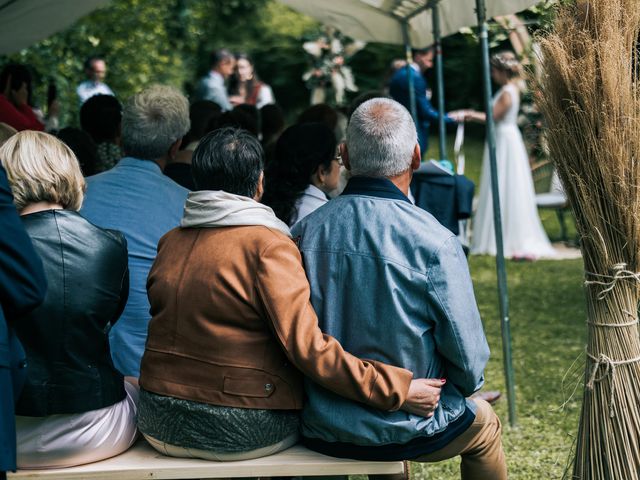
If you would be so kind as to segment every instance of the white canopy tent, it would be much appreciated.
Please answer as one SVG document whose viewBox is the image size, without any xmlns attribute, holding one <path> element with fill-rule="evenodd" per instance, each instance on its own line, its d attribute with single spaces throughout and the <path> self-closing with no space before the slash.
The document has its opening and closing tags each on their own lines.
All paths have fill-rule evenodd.
<svg viewBox="0 0 640 480">
<path fill-rule="evenodd" d="M 74 21 L 101 6 L 107 4 L 109 0 L 0 0 L 0 54 L 8 54 L 17 52 L 70 26 Z"/>
<path fill-rule="evenodd" d="M 440 22 L 441 35 L 446 36 L 457 32 L 462 28 L 477 24 L 475 12 L 475 0 L 443 0 L 439 2 L 418 0 L 280 0 L 298 11 L 308 15 L 327 25 L 335 27 L 343 33 L 358 40 L 403 45 L 405 41 L 402 29 L 402 21 L 408 19 L 409 43 L 415 47 L 424 47 L 434 43 L 434 32 L 430 8 L 438 3 L 441 21 Z M 487 0 L 487 14 L 488 18 L 519 12 L 539 3 L 539 0 Z"/>
</svg>

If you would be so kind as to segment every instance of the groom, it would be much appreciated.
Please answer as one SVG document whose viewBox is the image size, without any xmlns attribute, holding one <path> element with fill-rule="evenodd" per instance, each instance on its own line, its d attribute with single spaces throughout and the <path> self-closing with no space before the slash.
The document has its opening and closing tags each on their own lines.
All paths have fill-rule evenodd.
<svg viewBox="0 0 640 480">
<path fill-rule="evenodd" d="M 421 49 L 413 49 L 412 62 L 408 68 L 399 68 L 393 75 L 389 87 L 389 92 L 392 98 L 400 103 L 410 111 L 410 93 L 407 74 L 408 70 L 413 80 L 413 87 L 415 95 L 417 120 L 416 125 L 421 154 L 424 155 L 428 148 L 429 136 L 429 127 L 431 122 L 437 122 L 439 118 L 439 112 L 432 105 L 430 101 L 430 91 L 423 75 L 433 67 L 434 53 L 434 46 Z M 448 125 L 457 124 L 454 119 L 447 115 L 444 122 Z"/>
</svg>

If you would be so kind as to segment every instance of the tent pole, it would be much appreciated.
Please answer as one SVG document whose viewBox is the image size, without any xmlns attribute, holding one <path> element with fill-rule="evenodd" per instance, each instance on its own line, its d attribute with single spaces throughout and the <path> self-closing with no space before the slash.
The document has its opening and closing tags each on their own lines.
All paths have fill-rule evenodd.
<svg viewBox="0 0 640 480">
<path fill-rule="evenodd" d="M 409 33 L 409 26 L 408 21 L 404 20 L 402 23 L 402 31 L 405 49 L 406 62 L 406 73 L 408 85 L 410 112 L 417 128 L 418 123 L 415 92 L 414 85 L 414 81 L 412 73 L 412 67 L 411 65 L 413 61 Z"/>
<path fill-rule="evenodd" d="M 503 241 L 496 155 L 496 135 L 493 115 L 489 55 L 488 30 L 486 18 L 485 0 L 476 0 L 476 9 L 480 39 L 484 85 L 486 121 L 486 131 L 490 165 L 494 223 L 496 243 L 496 261 L 503 352 L 503 357 L 508 404 L 509 422 L 512 427 L 517 425 L 515 398 L 515 384 L 512 357 L 507 280 L 503 246 Z"/>
<path fill-rule="evenodd" d="M 438 104 L 439 118 L 438 116 L 439 148 L 440 160 L 446 160 L 447 156 L 446 147 L 445 113 L 444 92 L 443 63 L 442 47 L 439 10 L 438 2 L 434 2 L 432 6 L 432 18 L 435 54 L 436 77 L 438 96 Z"/>
</svg>

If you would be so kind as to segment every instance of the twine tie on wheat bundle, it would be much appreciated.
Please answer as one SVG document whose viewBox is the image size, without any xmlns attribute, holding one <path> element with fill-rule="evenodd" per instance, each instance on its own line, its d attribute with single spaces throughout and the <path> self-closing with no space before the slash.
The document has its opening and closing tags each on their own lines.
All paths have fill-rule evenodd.
<svg viewBox="0 0 640 480">
<path fill-rule="evenodd" d="M 598 294 L 597 299 L 602 300 L 614 289 L 618 281 L 623 280 L 635 280 L 636 282 L 640 282 L 640 273 L 634 272 L 627 270 L 627 263 L 621 262 L 614 265 L 611 269 L 613 271 L 613 275 L 598 274 L 590 272 L 585 272 L 586 274 L 596 278 L 596 280 L 585 280 L 584 284 L 587 286 L 594 285 L 599 285 L 605 287 Z"/>
<path fill-rule="evenodd" d="M 590 376 L 585 386 L 588 390 L 593 391 L 595 383 L 600 383 L 610 375 L 609 415 L 613 418 L 615 415 L 614 405 L 616 368 L 621 365 L 640 362 L 640 357 L 622 360 L 614 360 L 602 353 L 595 355 L 587 351 L 586 354 L 594 363 L 592 367 Z M 589 286 L 596 285 L 604 287 L 597 295 L 597 299 L 601 301 L 605 299 L 608 294 L 613 291 L 618 282 L 622 280 L 630 280 L 640 283 L 640 273 L 627 270 L 627 263 L 621 262 L 614 265 L 611 269 L 613 275 L 599 274 L 591 272 L 584 273 L 596 279 L 597 280 L 585 280 L 585 286 Z M 633 319 L 631 321 L 620 323 L 600 322 L 588 321 L 587 323 L 593 326 L 608 328 L 621 328 L 635 326 L 638 324 L 638 318 L 631 312 L 625 311 L 625 313 Z M 599 368 L 604 367 L 604 372 L 597 378 Z"/>
</svg>

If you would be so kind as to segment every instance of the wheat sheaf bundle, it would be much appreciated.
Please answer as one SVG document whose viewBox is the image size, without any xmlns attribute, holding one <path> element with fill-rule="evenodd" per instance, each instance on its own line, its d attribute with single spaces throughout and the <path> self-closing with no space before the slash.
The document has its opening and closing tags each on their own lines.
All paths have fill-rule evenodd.
<svg viewBox="0 0 640 480">
<path fill-rule="evenodd" d="M 640 9 L 637 0 L 578 0 L 561 6 L 552 32 L 541 39 L 542 59 L 539 105 L 546 118 L 550 151 L 575 215 L 584 261 L 588 335 L 584 395 L 572 478 L 600 480 L 640 479 L 640 341 L 638 327 L 640 220 L 640 112 L 638 50 L 638 37 L 640 30 Z"/>
</svg>

